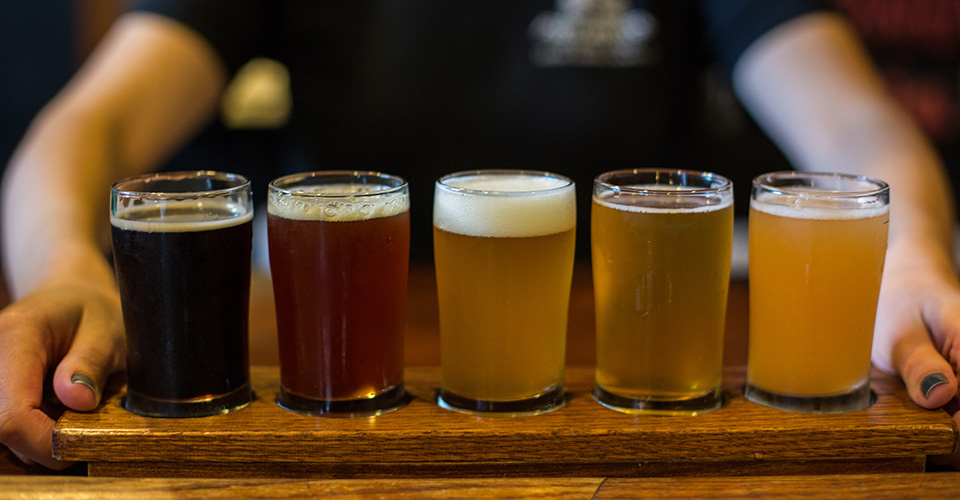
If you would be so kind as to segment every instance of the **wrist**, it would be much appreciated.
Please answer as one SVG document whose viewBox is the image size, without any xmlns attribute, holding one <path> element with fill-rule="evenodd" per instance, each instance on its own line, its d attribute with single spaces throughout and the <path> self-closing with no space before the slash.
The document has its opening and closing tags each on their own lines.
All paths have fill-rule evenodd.
<svg viewBox="0 0 960 500">
<path fill-rule="evenodd" d="M 14 298 L 20 298 L 38 289 L 57 287 L 74 287 L 81 286 L 88 289 L 97 289 L 116 294 L 116 285 L 114 272 L 106 256 L 97 245 L 88 242 L 77 241 L 73 242 L 64 242 L 56 246 L 56 251 L 48 253 L 44 258 L 25 263 L 14 263 L 10 268 L 10 287 Z"/>
<path fill-rule="evenodd" d="M 891 240 L 888 245 L 885 263 L 885 273 L 916 272 L 932 271 L 945 275 L 954 276 L 956 268 L 952 245 L 945 244 L 939 239 L 929 237 L 922 234 L 913 234 L 909 237 L 902 237 Z"/>
</svg>

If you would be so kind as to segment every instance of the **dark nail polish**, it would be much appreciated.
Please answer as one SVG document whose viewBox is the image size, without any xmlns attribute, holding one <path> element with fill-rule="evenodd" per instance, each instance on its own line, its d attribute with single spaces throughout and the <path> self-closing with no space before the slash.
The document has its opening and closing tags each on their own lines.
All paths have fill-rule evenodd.
<svg viewBox="0 0 960 500">
<path fill-rule="evenodd" d="M 921 390 L 925 398 L 928 398 L 930 392 L 937 386 L 948 382 L 947 378 L 942 373 L 935 373 L 925 376 L 921 383 Z"/>
<path fill-rule="evenodd" d="M 91 377 L 81 373 L 74 373 L 71 378 L 71 383 L 84 385 L 89 388 L 94 395 L 96 401 L 99 399 L 99 395 L 96 386 Z"/>
</svg>

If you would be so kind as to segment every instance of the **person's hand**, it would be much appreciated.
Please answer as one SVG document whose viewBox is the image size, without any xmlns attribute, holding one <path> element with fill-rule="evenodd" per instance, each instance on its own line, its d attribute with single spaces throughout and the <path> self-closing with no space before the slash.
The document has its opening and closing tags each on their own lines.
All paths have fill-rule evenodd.
<svg viewBox="0 0 960 500">
<path fill-rule="evenodd" d="M 960 412 L 956 412 L 958 383 L 957 372 L 960 361 L 960 287 L 951 262 L 945 256 L 938 262 L 925 262 L 915 252 L 910 260 L 888 259 L 881 288 L 873 349 L 873 364 L 882 370 L 900 375 L 912 400 L 922 407 L 930 409 L 943 408 L 953 413 L 953 417 L 960 425 Z M 960 453 L 946 457 L 938 457 L 941 464 L 948 463 L 960 469 Z M 910 250 L 902 249 L 905 256 Z"/>
<path fill-rule="evenodd" d="M 55 422 L 47 412 L 51 391 L 49 375 L 52 370 L 52 392 L 64 407 L 79 411 L 91 411 L 97 407 L 108 376 L 122 368 L 125 360 L 125 340 L 118 293 L 114 290 L 82 285 L 40 288 L 0 312 L 0 441 L 26 463 L 35 462 L 53 469 L 63 469 L 71 464 L 52 458 L 52 430 Z"/>
</svg>

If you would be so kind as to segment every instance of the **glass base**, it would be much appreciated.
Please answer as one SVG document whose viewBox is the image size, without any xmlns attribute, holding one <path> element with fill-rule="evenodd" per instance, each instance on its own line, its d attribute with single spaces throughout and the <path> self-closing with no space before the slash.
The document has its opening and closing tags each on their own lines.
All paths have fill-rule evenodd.
<svg viewBox="0 0 960 500">
<path fill-rule="evenodd" d="M 562 386 L 556 386 L 533 397 L 521 400 L 503 401 L 480 400 L 462 397 L 441 388 L 438 394 L 437 403 L 440 407 L 451 410 L 479 416 L 498 417 L 531 416 L 556 410 L 565 406 L 566 402 L 565 394 Z"/>
<path fill-rule="evenodd" d="M 322 400 L 302 397 L 294 394 L 282 387 L 276 399 L 278 405 L 287 410 L 304 415 L 347 418 L 376 416 L 394 411 L 407 405 L 411 398 L 404 388 L 402 383 L 373 397 L 349 400 Z"/>
<path fill-rule="evenodd" d="M 202 417 L 223 414 L 245 407 L 256 398 L 249 382 L 229 393 L 223 395 L 183 400 L 160 400 L 146 396 L 128 388 L 120 403 L 128 411 L 141 416 L 167 418 L 185 418 Z"/>
<path fill-rule="evenodd" d="M 704 414 L 717 410 L 723 406 L 723 397 L 719 387 L 708 393 L 694 398 L 678 400 L 666 400 L 650 398 L 636 398 L 620 396 L 612 393 L 597 385 L 592 392 L 594 399 L 603 406 L 623 413 L 665 416 L 691 416 Z"/>
<path fill-rule="evenodd" d="M 779 394 L 763 390 L 747 382 L 744 391 L 746 399 L 759 404 L 776 409 L 800 413 L 821 414 L 843 413 L 857 411 L 870 407 L 876 400 L 876 396 L 867 383 L 846 394 L 826 396 L 795 396 Z"/>
</svg>

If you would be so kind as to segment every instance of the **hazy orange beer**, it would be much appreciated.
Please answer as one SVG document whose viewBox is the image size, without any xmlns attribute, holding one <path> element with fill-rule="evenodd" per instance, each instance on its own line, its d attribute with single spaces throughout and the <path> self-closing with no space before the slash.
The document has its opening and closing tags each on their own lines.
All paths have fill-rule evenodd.
<svg viewBox="0 0 960 500">
<path fill-rule="evenodd" d="M 733 222 L 733 184 L 726 178 L 710 173 L 679 170 L 644 169 L 609 172 L 595 178 L 591 214 L 591 236 L 596 313 L 597 357 L 595 398 L 606 407 L 633 413 L 692 415 L 711 411 L 720 407 L 724 327 L 731 258 Z"/>
<path fill-rule="evenodd" d="M 889 187 L 880 180 L 837 174 L 784 172 L 762 175 L 753 181 L 749 222 L 750 332 L 746 398 L 779 409 L 811 413 L 834 413 L 860 410 L 870 405 L 870 354 L 887 239 L 889 212 Z"/>
<path fill-rule="evenodd" d="M 434 239 L 441 333 L 441 387 L 439 404 L 449 409 L 486 414 L 535 414 L 559 407 L 563 402 L 566 325 L 574 255 L 575 211 L 574 183 L 565 177 L 549 173 L 505 170 L 464 172 L 445 176 L 436 182 L 434 209 Z"/>
<path fill-rule="evenodd" d="M 280 357 L 281 387 L 277 402 L 283 407 L 300 413 L 342 416 L 370 416 L 395 409 L 407 402 L 403 387 L 404 316 L 409 254 L 409 194 L 404 179 L 374 172 L 323 171 L 281 177 L 270 184 L 268 203 L 269 252 L 276 307 Z"/>
</svg>

